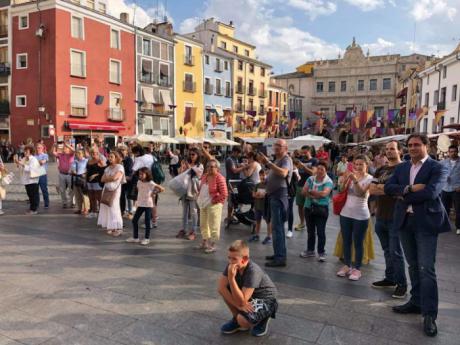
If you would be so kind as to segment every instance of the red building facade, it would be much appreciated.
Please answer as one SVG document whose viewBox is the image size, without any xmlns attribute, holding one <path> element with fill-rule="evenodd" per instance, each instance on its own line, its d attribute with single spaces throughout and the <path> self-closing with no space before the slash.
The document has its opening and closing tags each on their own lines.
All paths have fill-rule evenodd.
<svg viewBox="0 0 460 345">
<path fill-rule="evenodd" d="M 12 23 L 12 54 L 13 58 L 11 100 L 11 127 L 12 141 L 15 145 L 29 138 L 34 140 L 43 139 L 50 145 L 56 140 L 66 139 L 85 140 L 96 137 L 103 138 L 110 144 L 115 142 L 116 136 L 134 135 L 136 131 L 135 39 L 133 27 L 124 22 L 104 14 L 64 0 L 50 0 L 41 2 L 39 11 L 35 2 L 13 6 L 11 11 Z M 54 127 L 55 135 L 51 135 Z"/>
</svg>

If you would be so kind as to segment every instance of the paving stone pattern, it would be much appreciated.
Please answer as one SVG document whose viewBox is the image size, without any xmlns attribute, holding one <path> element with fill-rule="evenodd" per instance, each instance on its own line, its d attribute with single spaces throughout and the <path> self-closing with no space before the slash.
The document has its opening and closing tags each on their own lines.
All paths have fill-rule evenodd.
<svg viewBox="0 0 460 345">
<path fill-rule="evenodd" d="M 217 294 L 216 281 L 226 264 L 226 247 L 232 240 L 250 237 L 250 228 L 236 225 L 229 230 L 223 230 L 218 252 L 212 255 L 202 254 L 193 249 L 195 243 L 173 237 L 180 227 L 181 209 L 176 197 L 167 193 L 161 196 L 159 210 L 159 228 L 153 231 L 151 246 L 145 247 L 123 242 L 133 227 L 126 221 L 126 233 L 122 239 L 111 238 L 95 226 L 96 220 L 73 215 L 71 210 L 62 210 L 55 202 L 49 210 L 42 210 L 38 216 L 25 216 L 26 202 L 5 201 L 4 207 L 6 214 L 0 217 L 0 345 L 25 344 L 59 345 L 175 344 L 355 344 L 415 344 L 460 344 L 460 253 L 460 237 L 452 233 L 440 236 L 437 267 L 440 289 L 439 336 L 431 340 L 422 333 L 421 316 L 403 316 L 392 313 L 391 306 L 401 302 L 391 299 L 391 292 L 372 289 L 369 283 L 383 276 L 384 260 L 376 238 L 376 260 L 363 268 L 363 278 L 358 282 L 351 282 L 334 276 L 340 265 L 336 258 L 329 256 L 325 264 L 312 259 L 302 259 L 298 255 L 306 244 L 306 232 L 296 232 L 293 238 L 288 240 L 288 267 L 266 270 L 279 288 L 279 311 L 276 319 L 271 321 L 269 334 L 262 338 L 255 338 L 246 333 L 227 336 L 220 335 L 219 328 L 230 316 Z M 327 228 L 327 251 L 332 252 L 338 228 L 338 218 L 332 215 Z M 271 254 L 271 247 L 251 243 L 251 259 L 262 265 L 265 255 Z"/>
</svg>

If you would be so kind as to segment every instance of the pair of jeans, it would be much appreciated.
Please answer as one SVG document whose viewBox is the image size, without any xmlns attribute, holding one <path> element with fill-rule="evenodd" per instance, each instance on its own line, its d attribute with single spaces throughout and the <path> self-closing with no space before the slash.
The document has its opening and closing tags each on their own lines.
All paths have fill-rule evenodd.
<svg viewBox="0 0 460 345">
<path fill-rule="evenodd" d="M 39 177 L 39 181 L 38 183 L 43 196 L 44 204 L 45 207 L 49 207 L 49 201 L 48 182 L 47 176 L 46 174 Z"/>
<path fill-rule="evenodd" d="M 340 216 L 340 223 L 343 240 L 344 258 L 344 263 L 351 268 L 352 264 L 352 247 L 354 244 L 355 252 L 355 263 L 354 267 L 357 269 L 361 268 L 364 250 L 363 244 L 365 236 L 368 226 L 369 219 L 363 220 L 359 220 L 343 216 Z"/>
<path fill-rule="evenodd" d="M 454 207 L 456 216 L 455 217 L 455 223 L 456 229 L 460 229 L 460 192 L 456 192 L 454 191 L 450 192 L 442 191 L 441 197 L 444 207 L 446 210 L 448 215 L 450 214 L 450 210 L 453 204 Z"/>
<path fill-rule="evenodd" d="M 136 211 L 132 220 L 133 226 L 133 238 L 139 238 L 138 227 L 139 220 L 143 213 L 145 213 L 145 239 L 149 239 L 150 237 L 151 226 L 152 216 L 152 208 L 148 207 L 137 207 Z"/>
<path fill-rule="evenodd" d="M 126 184 L 122 184 L 121 194 L 120 199 L 120 207 L 122 214 L 126 211 L 130 213 L 132 213 L 133 204 L 132 200 L 128 198 L 129 191 L 131 187 L 127 182 Z"/>
<path fill-rule="evenodd" d="M 287 254 L 286 253 L 286 244 L 284 223 L 286 222 L 286 209 L 285 207 L 286 203 L 282 200 L 278 198 L 270 197 L 269 199 L 270 203 L 270 207 L 272 230 L 272 241 L 274 252 L 274 260 L 276 261 L 285 262 Z"/>
<path fill-rule="evenodd" d="M 38 183 L 31 183 L 33 184 L 29 184 L 25 185 L 26 190 L 28 197 L 30 205 L 30 210 L 35 212 L 38 209 L 40 196 L 39 195 L 39 187 Z"/>
<path fill-rule="evenodd" d="M 406 220 L 403 228 L 400 232 L 401 242 L 408 265 L 412 289 L 410 302 L 415 305 L 420 307 L 423 315 L 429 315 L 436 318 L 438 311 L 438 294 L 437 279 L 435 269 L 435 265 L 438 235 L 424 230 L 417 227 L 415 216 L 406 216 Z"/>
<path fill-rule="evenodd" d="M 294 206 L 295 197 L 289 197 L 288 200 L 288 209 L 287 213 L 288 227 L 288 231 L 292 231 L 293 230 L 294 214 L 293 206 Z"/>
<path fill-rule="evenodd" d="M 407 281 L 405 271 L 405 266 L 403 254 L 399 237 L 398 231 L 393 228 L 393 219 L 387 220 L 376 218 L 375 231 L 380 241 L 384 255 L 386 268 L 385 271 L 385 278 L 399 286 L 407 286 Z"/>
<path fill-rule="evenodd" d="M 196 200 L 191 200 L 185 198 L 185 196 L 182 200 L 183 209 L 182 218 L 182 222 L 183 230 L 186 231 L 189 229 L 188 222 L 189 224 L 189 216 L 191 219 L 191 224 L 192 222 L 190 229 L 191 231 L 196 232 L 198 228 L 198 208 Z"/>
<path fill-rule="evenodd" d="M 306 223 L 308 235 L 307 246 L 307 252 L 314 252 L 315 248 L 316 240 L 316 235 L 318 238 L 317 251 L 319 255 L 325 254 L 326 232 L 326 227 L 328 216 L 324 217 L 313 215 L 310 208 L 305 208 L 304 213 L 306 216 Z"/>
</svg>

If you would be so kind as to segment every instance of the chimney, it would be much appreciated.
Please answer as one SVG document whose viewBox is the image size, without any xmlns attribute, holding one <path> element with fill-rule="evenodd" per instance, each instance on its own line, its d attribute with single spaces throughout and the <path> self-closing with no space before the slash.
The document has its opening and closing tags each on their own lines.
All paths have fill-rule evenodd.
<svg viewBox="0 0 460 345">
<path fill-rule="evenodd" d="M 233 22 L 232 19 L 229 23 L 230 26 L 233 27 Z"/>
<path fill-rule="evenodd" d="M 120 21 L 121 21 L 128 24 L 129 22 L 129 14 L 125 12 L 121 12 L 123 13 L 120 13 Z"/>
</svg>

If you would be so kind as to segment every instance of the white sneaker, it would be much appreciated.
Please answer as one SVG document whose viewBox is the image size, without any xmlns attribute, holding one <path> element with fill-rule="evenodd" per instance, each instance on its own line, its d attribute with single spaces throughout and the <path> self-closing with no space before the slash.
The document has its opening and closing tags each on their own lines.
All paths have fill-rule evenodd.
<svg viewBox="0 0 460 345">
<path fill-rule="evenodd" d="M 0 215 L 4 215 L 6 213 L 2 210 L 0 210 Z"/>
<path fill-rule="evenodd" d="M 287 238 L 292 238 L 293 236 L 293 232 L 292 231 L 288 231 L 286 235 Z"/>
<path fill-rule="evenodd" d="M 125 242 L 130 243 L 138 243 L 140 242 L 139 238 L 135 238 L 131 237 L 125 240 L 127 241 Z"/>
<path fill-rule="evenodd" d="M 150 242 L 150 240 L 148 239 L 142 239 L 144 240 L 140 241 L 140 244 L 145 246 L 149 244 Z"/>
<path fill-rule="evenodd" d="M 457 229 L 456 232 L 457 235 L 460 235 L 460 229 Z"/>
</svg>

